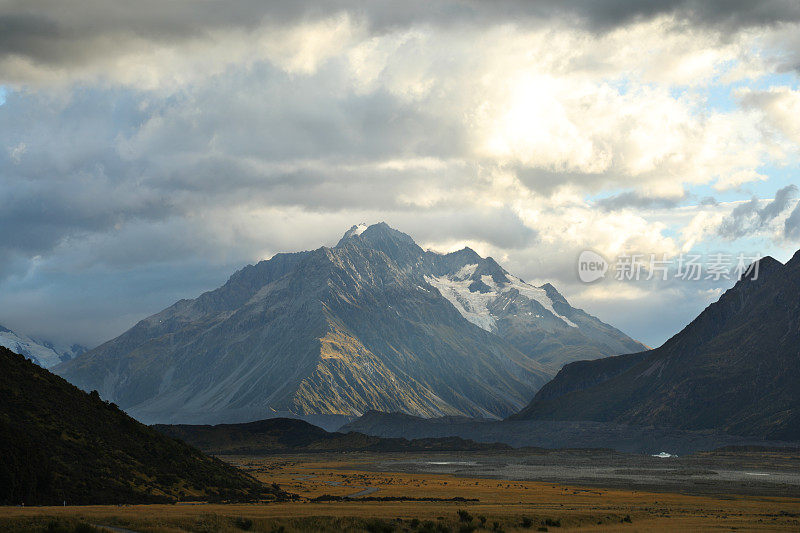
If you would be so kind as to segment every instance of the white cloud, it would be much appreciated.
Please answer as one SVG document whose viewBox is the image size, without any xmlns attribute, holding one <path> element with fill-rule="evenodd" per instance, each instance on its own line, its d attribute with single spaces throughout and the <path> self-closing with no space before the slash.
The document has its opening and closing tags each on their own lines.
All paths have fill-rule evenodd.
<svg viewBox="0 0 800 533">
<path fill-rule="evenodd" d="M 563 174 L 562 181 L 570 181 L 569 173 L 585 174 L 571 180 L 589 190 L 633 186 L 654 195 L 681 196 L 684 184 L 714 183 L 720 191 L 765 178 L 755 169 L 772 159 L 784 157 L 758 127 L 758 116 L 746 111 L 708 111 L 696 88 L 712 84 L 721 75 L 727 76 L 727 82 L 763 74 L 761 58 L 751 52 L 760 35 L 746 32 L 734 37 L 696 30 L 686 31 L 668 16 L 597 35 L 573 27 L 525 29 L 512 25 L 490 28 L 446 29 L 427 27 L 375 36 L 351 49 L 348 56 L 356 91 L 363 93 L 383 89 L 400 98 L 414 100 L 439 120 L 456 121 L 469 135 L 468 156 L 501 165 L 519 165 Z"/>
<path fill-rule="evenodd" d="M 763 114 L 764 125 L 768 129 L 778 133 L 794 144 L 793 148 L 796 153 L 800 147 L 800 123 L 797 119 L 800 115 L 800 91 L 784 86 L 779 86 L 764 90 L 755 90 L 744 88 L 737 91 L 737 96 L 745 107 L 756 110 Z"/>
<path fill-rule="evenodd" d="M 593 24 L 567 26 L 562 20 L 457 19 L 378 20 L 366 9 L 342 9 L 309 16 L 229 18 L 222 12 L 218 23 L 184 28 L 181 17 L 154 21 L 169 27 L 162 33 L 85 30 L 82 49 L 46 50 L 40 54 L 0 54 L 0 81 L 12 89 L 0 112 L 0 172 L 4 173 L 0 199 L 9 207 L 0 221 L 18 229 L 0 239 L 0 281 L 29 272 L 35 256 L 37 276 L 105 269 L 143 269 L 188 262 L 197 270 L 205 259 L 220 269 L 285 251 L 332 243 L 354 222 L 385 220 L 427 245 L 443 249 L 469 245 L 496 258 L 522 277 L 564 285 L 585 302 L 616 298 L 613 292 L 575 290 L 572 268 L 579 251 L 592 248 L 609 257 L 634 252 L 675 255 L 711 240 L 732 208 L 730 204 L 659 210 L 647 199 L 681 202 L 700 184 L 733 194 L 771 178 L 763 167 L 792 164 L 797 145 L 798 89 L 740 90 L 731 109 L 709 107 L 706 94 L 770 75 L 785 51 L 773 49 L 784 27 L 760 26 L 742 30 L 690 24 L 673 13 L 632 19 L 600 30 Z M 616 210 L 599 210 L 593 198 L 627 194 L 641 202 Z M 777 239 L 784 215 L 762 228 Z M 627 296 L 641 305 L 649 288 L 638 288 Z"/>
</svg>

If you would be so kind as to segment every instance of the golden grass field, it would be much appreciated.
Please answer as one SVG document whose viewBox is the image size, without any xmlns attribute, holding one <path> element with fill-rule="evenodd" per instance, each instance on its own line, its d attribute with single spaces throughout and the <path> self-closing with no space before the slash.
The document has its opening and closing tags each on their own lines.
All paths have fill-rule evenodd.
<svg viewBox="0 0 800 533">
<path fill-rule="evenodd" d="M 228 459 L 265 482 L 277 483 L 284 489 L 302 496 L 300 501 L 274 504 L 97 506 L 76 507 L 0 508 L 0 530 L 15 531 L 72 529 L 79 524 L 109 526 L 143 532 L 328 531 L 596 531 L 800 531 L 800 498 L 723 495 L 716 497 L 579 487 L 549 483 L 463 478 L 449 475 L 380 473 L 359 469 L 375 459 L 366 455 L 347 454 L 340 456 L 237 457 Z M 322 495 L 348 496 L 368 488 L 378 488 L 371 497 L 462 498 L 479 501 L 351 501 L 316 503 L 309 500 Z M 459 509 L 471 516 L 459 518 Z"/>
</svg>

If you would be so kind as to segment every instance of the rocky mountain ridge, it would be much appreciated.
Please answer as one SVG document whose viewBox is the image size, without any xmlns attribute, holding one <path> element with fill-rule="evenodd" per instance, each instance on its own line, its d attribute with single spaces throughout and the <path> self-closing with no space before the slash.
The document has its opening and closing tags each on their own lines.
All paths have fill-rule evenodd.
<svg viewBox="0 0 800 533">
<path fill-rule="evenodd" d="M 658 426 L 692 430 L 711 429 L 737 435 L 795 441 L 800 439 L 800 325 L 800 255 L 799 251 L 785 266 L 771 257 L 764 258 L 732 287 L 685 328 L 657 349 L 594 361 L 582 361 L 566 365 L 553 380 L 540 390 L 528 407 L 512 418 L 523 420 L 582 420 Z"/>
</svg>

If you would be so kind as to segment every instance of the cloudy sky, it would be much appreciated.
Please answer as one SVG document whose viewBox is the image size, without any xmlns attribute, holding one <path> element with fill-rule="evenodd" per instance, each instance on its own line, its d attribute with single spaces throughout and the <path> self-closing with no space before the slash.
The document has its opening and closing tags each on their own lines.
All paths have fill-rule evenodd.
<svg viewBox="0 0 800 533">
<path fill-rule="evenodd" d="M 785 262 L 800 245 L 800 211 L 797 188 L 800 150 L 800 5 L 795 1 L 559 1 L 289 2 L 178 0 L 125 2 L 0 0 L 0 323 L 24 333 L 94 346 L 169 304 L 219 286 L 236 269 L 278 253 L 333 245 L 353 223 L 383 221 L 413 236 L 422 246 L 447 252 L 468 245 L 531 282 L 551 281 L 568 299 L 650 345 L 661 344 L 734 282 L 722 279 L 578 282 L 575 264 L 580 251 L 591 248 L 612 262 L 621 254 L 656 254 L 674 260 L 682 254 L 769 254 Z"/>
</svg>

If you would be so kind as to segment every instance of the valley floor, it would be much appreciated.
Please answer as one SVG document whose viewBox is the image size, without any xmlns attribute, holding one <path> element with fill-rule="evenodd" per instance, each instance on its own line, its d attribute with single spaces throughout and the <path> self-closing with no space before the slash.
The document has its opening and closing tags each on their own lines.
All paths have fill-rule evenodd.
<svg viewBox="0 0 800 533">
<path fill-rule="evenodd" d="M 699 492 L 691 489 L 691 482 L 641 490 L 638 486 L 625 488 L 625 475 L 690 479 L 699 472 L 708 479 L 723 470 L 775 474 L 792 469 L 793 457 L 707 457 L 705 467 L 690 471 L 681 463 L 652 463 L 666 465 L 645 473 L 651 463 L 647 457 L 623 470 L 616 462 L 625 459 L 611 453 L 603 463 L 600 452 L 559 452 L 563 455 L 539 454 L 438 454 L 432 455 L 346 454 L 225 458 L 260 479 L 302 496 L 300 501 L 262 505 L 213 505 L 205 504 L 20 508 L 0 507 L 0 530 L 43 530 L 55 524 L 71 530 L 79 523 L 148 532 L 321 531 L 558 531 L 800 531 L 800 496 L 781 480 L 777 483 L 787 489 L 783 495 L 771 494 L 763 486 L 724 481 L 717 484 L 719 491 L 701 483 Z M 613 479 L 594 479 L 592 483 L 560 483 L 510 479 L 532 477 L 531 471 L 523 475 L 509 465 L 535 467 L 542 462 L 604 467 L 597 472 L 625 471 Z M 422 501 L 392 501 L 392 498 L 415 498 Z M 339 501 L 313 501 L 319 498 L 343 498 Z"/>
</svg>

